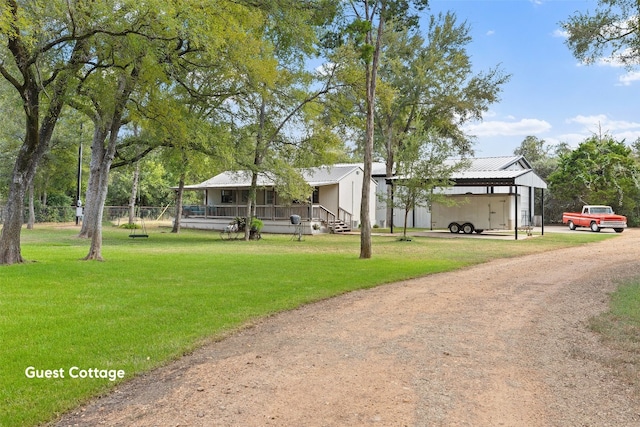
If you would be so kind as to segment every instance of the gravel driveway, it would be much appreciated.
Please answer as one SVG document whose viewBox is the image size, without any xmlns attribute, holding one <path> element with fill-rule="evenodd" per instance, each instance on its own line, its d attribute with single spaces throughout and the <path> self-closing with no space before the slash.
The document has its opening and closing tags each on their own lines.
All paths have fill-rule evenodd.
<svg viewBox="0 0 640 427">
<path fill-rule="evenodd" d="M 630 229 L 612 239 L 597 244 L 496 261 L 451 273 L 439 274 L 352 293 L 269 318 L 219 342 L 213 343 L 178 361 L 120 386 L 116 391 L 63 418 L 55 426 L 486 426 L 640 426 L 640 392 L 617 376 L 608 360 L 622 356 L 605 347 L 585 325 L 589 318 L 607 309 L 608 295 L 622 277 L 640 276 L 640 230 Z"/>
</svg>

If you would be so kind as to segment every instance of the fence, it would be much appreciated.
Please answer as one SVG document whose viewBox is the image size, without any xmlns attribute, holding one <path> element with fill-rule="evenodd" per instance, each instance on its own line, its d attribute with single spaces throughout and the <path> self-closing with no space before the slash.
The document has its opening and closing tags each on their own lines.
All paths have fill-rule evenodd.
<svg viewBox="0 0 640 427">
<path fill-rule="evenodd" d="M 71 222 L 76 220 L 76 207 L 72 206 L 64 206 L 60 207 L 50 206 L 40 206 L 35 209 L 35 222 L 40 223 L 51 222 L 56 223 Z M 152 207 L 142 206 L 136 208 L 136 217 L 141 217 L 147 220 L 172 220 L 175 216 L 175 207 Z M 103 220 L 114 222 L 120 222 L 124 219 L 128 219 L 129 213 L 129 206 L 105 206 L 103 213 Z M 0 208 L 0 223 L 4 223 L 4 219 L 6 214 L 6 210 L 4 206 Z M 29 217 L 28 207 L 24 209 L 23 220 L 26 223 Z"/>
</svg>

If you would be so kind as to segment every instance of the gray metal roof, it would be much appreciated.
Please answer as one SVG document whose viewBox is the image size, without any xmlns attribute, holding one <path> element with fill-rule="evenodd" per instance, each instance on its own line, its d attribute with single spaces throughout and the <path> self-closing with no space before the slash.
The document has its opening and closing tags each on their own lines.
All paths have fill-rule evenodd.
<svg viewBox="0 0 640 427">
<path fill-rule="evenodd" d="M 325 166 L 313 168 L 301 169 L 300 172 L 307 183 L 312 186 L 322 186 L 336 184 L 340 181 L 347 175 L 356 170 L 362 171 L 361 166 L 354 164 L 341 164 L 343 165 Z M 251 174 L 246 171 L 228 171 L 217 175 L 199 184 L 186 186 L 185 189 L 225 188 L 236 188 L 249 187 L 251 184 Z M 258 176 L 258 187 L 269 187 L 274 185 L 275 181 L 268 174 L 260 173 Z"/>
<path fill-rule="evenodd" d="M 515 185 L 546 189 L 547 185 L 532 169 L 527 170 L 508 170 L 486 171 L 475 171 L 467 170 L 456 173 L 452 175 L 451 180 L 458 186 L 506 186 Z"/>
<path fill-rule="evenodd" d="M 538 188 L 547 188 L 547 184 L 537 175 L 533 171 L 530 165 L 523 156 L 504 156 L 469 159 L 471 165 L 463 171 L 453 174 L 452 181 L 459 186 L 497 186 L 520 185 Z M 338 164 L 330 166 L 302 169 L 301 173 L 304 179 L 312 186 L 323 186 L 335 184 L 355 170 L 363 171 L 363 164 Z M 225 188 L 236 188 L 249 187 L 251 182 L 251 175 L 245 171 L 225 172 L 215 176 L 199 184 L 186 186 L 185 189 Z M 274 185 L 274 180 L 267 174 L 258 174 L 258 187 L 269 187 Z M 372 175 L 385 176 L 385 164 L 377 162 L 372 164 Z M 452 163 L 460 161 L 460 159 L 449 159 L 446 163 Z"/>
<path fill-rule="evenodd" d="M 511 170 L 526 170 L 531 169 L 531 165 L 526 160 L 523 156 L 499 156 L 497 157 L 490 157 L 465 159 L 470 163 L 466 170 L 469 171 L 488 171 Z M 460 159 L 450 159 L 445 162 L 448 163 L 453 164 L 460 161 Z"/>
</svg>

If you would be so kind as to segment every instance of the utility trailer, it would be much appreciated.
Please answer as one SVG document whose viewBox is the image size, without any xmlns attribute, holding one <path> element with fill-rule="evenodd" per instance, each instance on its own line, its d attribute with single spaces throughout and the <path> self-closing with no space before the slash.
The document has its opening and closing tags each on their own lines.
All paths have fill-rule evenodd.
<svg viewBox="0 0 640 427">
<path fill-rule="evenodd" d="M 514 224 L 515 198 L 510 194 L 461 194 L 446 196 L 452 204 L 442 203 L 432 203 L 431 212 L 432 229 L 448 228 L 451 233 L 463 233 L 467 234 L 480 233 L 486 230 L 513 230 Z"/>
</svg>

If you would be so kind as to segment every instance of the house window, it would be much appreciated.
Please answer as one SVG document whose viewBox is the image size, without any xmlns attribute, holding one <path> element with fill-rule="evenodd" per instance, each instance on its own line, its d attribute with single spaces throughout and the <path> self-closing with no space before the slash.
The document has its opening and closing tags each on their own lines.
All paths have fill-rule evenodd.
<svg viewBox="0 0 640 427">
<path fill-rule="evenodd" d="M 275 192 L 272 190 L 267 190 L 266 193 L 266 204 L 269 205 L 273 205 L 275 202 Z"/>
<path fill-rule="evenodd" d="M 221 203 L 229 203 L 229 204 L 233 203 L 234 199 L 234 194 L 233 190 L 221 190 Z"/>
<path fill-rule="evenodd" d="M 312 195 L 312 200 L 311 200 L 313 204 L 319 204 L 319 187 L 314 187 L 314 189 Z"/>
<path fill-rule="evenodd" d="M 243 203 L 247 203 L 249 199 L 249 190 L 242 190 L 241 193 L 241 202 Z"/>
</svg>

